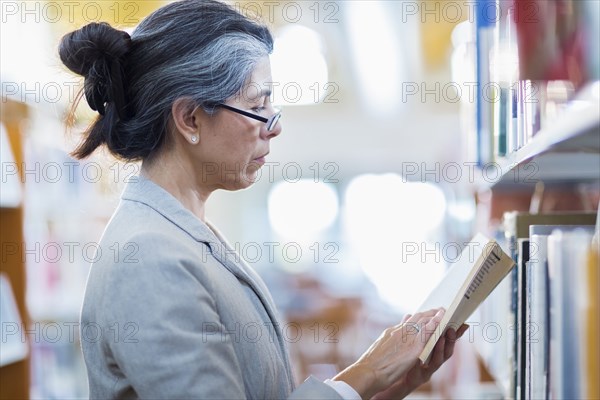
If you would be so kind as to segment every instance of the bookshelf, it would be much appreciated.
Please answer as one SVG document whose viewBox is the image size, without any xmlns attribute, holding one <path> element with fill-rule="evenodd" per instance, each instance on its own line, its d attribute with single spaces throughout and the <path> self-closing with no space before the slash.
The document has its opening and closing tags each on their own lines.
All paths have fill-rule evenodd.
<svg viewBox="0 0 600 400">
<path fill-rule="evenodd" d="M 600 180 L 600 105 L 596 97 L 596 101 L 578 104 L 545 130 L 541 130 L 528 144 L 500 159 L 494 161 L 503 174 L 494 180 L 480 179 L 476 184 L 476 193 L 492 192 L 493 199 L 502 199 L 496 214 L 510 212 L 522 204 L 508 200 L 522 188 L 530 190 L 540 181 L 547 187 L 559 186 L 558 196 L 575 197 L 577 184 L 591 183 L 597 190 Z M 484 364 L 507 399 L 534 399 L 562 398 L 560 393 L 573 393 L 556 384 L 548 397 L 532 397 L 523 383 L 516 384 L 515 380 L 529 381 L 525 375 L 531 367 L 528 361 L 521 360 L 520 353 L 510 354 L 510 335 L 516 335 L 516 340 L 525 343 L 530 332 L 526 329 L 533 324 L 520 314 L 513 315 L 509 312 L 511 302 L 517 301 L 519 310 L 532 307 L 523 298 L 529 296 L 545 297 L 548 289 L 544 289 L 543 295 L 533 293 L 535 288 L 518 280 L 531 271 L 524 261 L 514 269 L 514 277 L 506 278 L 484 306 L 483 317 L 479 321 L 482 326 L 498 323 L 508 334 L 509 339 L 492 344 L 476 342 L 476 349 Z M 600 283 L 581 279 L 581 274 L 573 261 L 573 271 L 579 280 L 571 283 L 568 291 L 563 288 L 557 303 L 566 303 L 574 308 L 569 311 L 578 311 L 578 287 L 587 283 L 598 287 Z M 589 264 L 588 273 L 598 272 L 598 261 L 584 261 L 583 250 L 576 252 L 568 248 L 557 250 L 568 255 L 562 259 L 577 260 L 577 267 Z M 591 375 L 581 372 L 586 383 L 570 383 L 569 390 L 580 390 L 579 395 L 584 395 Z M 572 204 L 569 212 L 592 211 L 594 221 L 598 219 L 598 210 L 581 210 L 577 204 Z M 495 234 L 501 238 L 507 234 L 503 226 L 495 228 Z M 556 333 L 556 316 L 551 316 L 549 324 Z M 578 342 L 588 343 L 589 338 L 584 338 L 584 333 L 579 333 Z M 515 369 L 524 376 L 512 380 L 511 376 Z M 549 219 L 545 222 L 539 222 L 533 225 L 552 225 L 556 223 Z M 577 241 L 589 241 L 593 232 L 587 236 L 578 238 Z M 574 219 L 560 225 L 580 225 Z M 503 243 L 508 251 L 513 245 L 510 240 Z M 588 86 L 598 91 L 600 86 L 597 82 Z M 513 253 L 517 262 L 522 248 Z M 596 297 L 592 304 L 597 309 L 599 301 Z M 594 324 L 590 318 L 579 322 Z M 576 346 L 574 353 L 582 353 L 581 348 Z M 547 260 L 545 265 L 536 268 L 550 268 Z M 567 243 L 574 240 L 567 234 Z M 564 342 L 566 333 L 561 332 L 562 338 Z M 525 346 L 532 346 L 528 341 Z M 592 357 L 598 355 L 591 352 Z M 600 361 L 597 356 L 595 363 Z M 555 287 L 557 282 L 551 282 Z"/>
<path fill-rule="evenodd" d="M 10 284 L 20 321 L 4 321 L 9 323 L 28 324 L 28 319 L 25 297 L 26 278 L 24 261 L 18 252 L 10 252 L 6 249 L 17 244 L 23 243 L 23 206 L 21 202 L 11 202 L 11 204 L 0 204 L 0 242 L 2 246 L 2 262 L 0 266 L 0 270 Z M 26 356 L 0 367 L 0 399 L 23 399 L 29 397 L 29 380 L 30 355 Z M 24 121 L 28 118 L 29 110 L 28 106 L 24 103 L 8 100 L 1 106 L 0 119 L 5 128 L 15 162 L 20 166 L 23 160 L 23 134 L 22 129 Z M 21 184 L 23 171 L 19 169 L 18 174 L 17 186 Z M 3 347 L 11 344 L 4 340 L 5 326 L 3 326 Z M 28 343 L 21 342 L 17 344 L 28 346 Z"/>
<path fill-rule="evenodd" d="M 480 174 L 476 186 L 479 191 L 490 189 L 499 189 L 513 185 L 534 185 L 540 181 L 545 183 L 560 182 L 581 182 L 599 180 L 600 173 L 600 82 L 596 81 L 587 85 L 571 103 L 568 109 L 550 125 L 540 130 L 526 145 L 515 151 L 488 164 L 488 168 L 495 169 L 489 174 Z"/>
<path fill-rule="evenodd" d="M 542 130 L 525 146 L 501 159 L 495 161 L 503 175 L 494 181 L 481 179 L 477 182 L 476 191 L 480 193 L 491 191 L 494 199 L 501 198 L 499 209 L 495 213 L 506 213 L 514 210 L 511 205 L 518 207 L 518 202 L 512 203 L 509 199 L 514 196 L 522 189 L 533 191 L 533 187 L 540 181 L 547 187 L 558 186 L 558 196 L 575 196 L 577 184 L 590 183 L 597 185 L 600 180 L 600 106 L 596 100 L 566 112 L 563 116 L 547 129 Z M 519 395 L 518 390 L 526 391 L 524 387 L 515 387 L 507 373 L 515 368 L 510 353 L 494 352 L 495 346 L 478 344 L 477 350 L 484 364 L 507 399 L 534 399 L 524 393 Z M 511 316 L 498 314 L 498 310 L 507 310 L 515 291 L 527 291 L 521 282 L 515 285 L 508 277 L 498 289 L 499 290 L 487 305 L 489 315 L 481 321 L 484 326 L 492 321 L 498 322 L 511 334 L 511 328 L 517 330 L 520 322 L 510 320 Z M 563 292 L 561 296 L 563 302 L 573 302 L 573 293 Z M 516 276 L 525 274 L 526 269 L 517 267 L 514 272 Z M 530 367 L 526 361 L 516 369 L 526 371 Z M 571 204 L 570 212 L 582 211 L 577 204 Z M 495 234 L 507 235 L 501 226 Z M 505 248 L 510 248 L 511 244 L 505 241 Z M 598 90 L 599 84 L 589 85 Z M 529 332 L 525 331 L 521 336 L 527 337 Z M 519 320 L 524 316 L 512 316 Z M 527 327 L 532 322 L 524 322 Z M 518 302 L 524 302 L 520 298 L 520 292 Z M 550 221 L 539 224 L 550 224 Z M 526 301 L 523 307 L 528 307 Z"/>
<path fill-rule="evenodd" d="M 477 143 L 467 160 L 480 166 L 480 173 L 473 183 L 473 191 L 477 199 L 479 220 L 476 228 L 494 237 L 518 264 L 478 310 L 477 321 L 481 327 L 490 326 L 503 334 L 491 341 L 479 332 L 482 340 L 474 340 L 477 353 L 506 399 L 600 398 L 597 382 L 600 359 L 597 342 L 598 310 L 600 303 L 598 273 L 598 244 L 593 245 L 600 195 L 600 57 L 595 36 L 600 21 L 587 18 L 586 14 L 598 13 L 598 3 L 565 0 L 558 9 L 555 3 L 542 0 L 478 0 L 471 44 L 476 50 L 467 62 L 476 72 L 479 93 L 475 103 L 463 106 L 468 117 L 463 129 L 466 144 Z M 496 7 L 500 19 L 486 17 L 485 10 Z M 495 87 L 494 96 L 486 98 L 482 89 L 487 86 Z M 536 19 L 527 19 L 526 9 L 537 9 Z"/>
</svg>

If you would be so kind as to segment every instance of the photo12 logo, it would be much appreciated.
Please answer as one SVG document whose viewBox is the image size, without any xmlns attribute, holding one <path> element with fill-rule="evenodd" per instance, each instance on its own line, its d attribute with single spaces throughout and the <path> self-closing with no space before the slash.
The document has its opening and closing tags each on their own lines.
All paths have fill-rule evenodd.
<svg viewBox="0 0 600 400">
<path fill-rule="evenodd" d="M 81 86 L 81 82 L 76 80 L 58 82 L 54 81 L 46 82 L 25 82 L 3 81 L 1 83 L 2 103 L 6 103 L 10 99 L 26 103 L 31 103 L 40 104 L 45 103 L 54 104 L 64 102 L 72 103 L 76 99 L 78 90 Z"/>
<path fill-rule="evenodd" d="M 12 259 L 19 259 L 21 262 L 35 264 L 42 262 L 49 263 L 57 263 L 61 262 L 71 264 L 76 263 L 81 261 L 87 264 L 100 261 L 103 257 L 115 263 L 120 263 L 131 264 L 139 262 L 139 253 L 140 249 L 138 243 L 134 242 L 128 242 L 122 243 L 114 242 L 102 247 L 99 243 L 93 242 L 56 242 L 33 242 L 29 243 L 21 242 L 2 242 L 1 250 L 2 252 L 2 263 L 5 263 Z"/>
<path fill-rule="evenodd" d="M 242 2 L 237 1 L 232 4 L 233 8 L 243 15 L 249 18 L 272 24 L 281 21 L 289 24 L 302 23 L 312 23 L 316 24 L 323 23 L 328 24 L 339 23 L 340 6 L 337 2 L 331 1 L 287 1 L 283 2 L 273 1 L 266 1 L 256 2 L 254 1 Z"/>
<path fill-rule="evenodd" d="M 142 2 L 130 1 L 41 1 L 4 1 L 0 1 L 1 19 L 2 23 L 18 22 L 23 23 L 42 23 L 85 24 L 93 22 L 110 21 L 114 24 L 134 26 L 141 21 L 142 13 L 140 3 L 146 3 L 142 5 L 146 14 L 149 9 L 158 9 L 164 2 L 151 0 Z"/>
<path fill-rule="evenodd" d="M 485 183 L 492 184 L 504 179 L 513 183 L 530 184 L 536 184 L 539 180 L 538 175 L 540 168 L 536 161 L 531 161 L 519 166 L 515 163 L 509 164 L 503 164 L 496 162 L 490 162 L 480 165 L 476 162 L 448 162 L 444 163 L 438 162 L 431 163 L 403 162 L 401 165 L 401 174 L 404 182 L 418 182 L 451 183 L 466 182 L 474 184 L 479 183 Z"/>
<path fill-rule="evenodd" d="M 95 343 L 103 339 L 116 343 L 138 343 L 136 336 L 139 331 L 139 327 L 137 323 L 133 322 L 115 322 L 107 326 L 103 326 L 95 322 L 88 322 L 84 323 L 76 322 L 37 322 L 27 325 L 9 321 L 3 321 L 1 328 L 1 344 L 5 344 L 10 341 L 14 341 L 15 336 L 21 343 L 76 343 L 80 341 Z"/>
<path fill-rule="evenodd" d="M 274 263 L 280 261 L 294 264 L 298 263 L 333 264 L 339 263 L 338 254 L 340 250 L 339 244 L 331 241 L 327 242 L 315 242 L 302 244 L 294 241 L 285 242 L 269 241 L 263 242 L 247 242 L 243 243 L 237 242 L 233 243 L 232 249 L 223 246 L 218 249 L 222 254 L 235 260 L 236 263 L 246 262 L 250 264 L 269 263 Z M 206 262 L 214 256 L 212 248 L 207 247 L 203 249 L 201 258 L 202 262 Z"/>
</svg>

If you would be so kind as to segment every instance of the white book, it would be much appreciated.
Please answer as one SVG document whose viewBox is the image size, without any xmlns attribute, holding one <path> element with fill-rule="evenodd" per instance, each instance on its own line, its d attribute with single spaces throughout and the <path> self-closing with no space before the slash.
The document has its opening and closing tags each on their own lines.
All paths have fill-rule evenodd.
<svg viewBox="0 0 600 400">
<path fill-rule="evenodd" d="M 552 231 L 559 229 L 564 232 L 579 229 L 581 225 L 531 225 L 529 229 L 530 235 L 530 256 L 528 276 L 528 311 L 527 320 L 530 336 L 527 341 L 529 347 L 528 352 L 530 396 L 531 399 L 549 399 L 549 366 L 550 342 L 549 297 L 550 293 L 548 263 L 548 238 Z"/>
<path fill-rule="evenodd" d="M 582 367 L 586 349 L 581 345 L 584 341 L 583 322 L 579 307 L 585 294 L 585 276 L 586 258 L 593 234 L 593 226 L 586 229 L 582 227 L 573 231 L 555 230 L 548 238 L 548 264 L 550 285 L 550 398 L 581 398 L 586 391 L 585 372 Z"/>
<path fill-rule="evenodd" d="M 439 338 L 444 334 L 447 328 L 458 329 L 471 315 L 515 265 L 514 261 L 503 251 L 496 241 L 488 238 L 481 234 L 477 234 L 471 241 L 467 243 L 458 259 L 449 269 L 443 278 L 430 294 L 419 308 L 417 312 L 440 307 L 446 308 L 446 312 L 438 327 L 428 341 L 419 358 L 423 363 L 427 362 Z"/>
</svg>

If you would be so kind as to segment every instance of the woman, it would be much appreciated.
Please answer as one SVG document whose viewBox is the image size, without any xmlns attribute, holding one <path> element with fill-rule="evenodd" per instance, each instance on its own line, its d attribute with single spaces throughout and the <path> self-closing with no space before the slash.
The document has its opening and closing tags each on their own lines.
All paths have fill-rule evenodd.
<svg viewBox="0 0 600 400">
<path fill-rule="evenodd" d="M 70 70 L 85 77 L 84 94 L 89 106 L 100 114 L 73 155 L 83 159 L 103 144 L 114 155 L 125 160 L 142 160 L 141 175 L 127 184 L 118 207 L 101 238 L 100 250 L 109 248 L 134 249 L 116 260 L 114 252 L 101 251 L 90 272 L 81 317 L 82 328 L 94 326 L 100 334 L 92 335 L 82 329 L 82 346 L 89 377 L 90 396 L 94 398 L 361 398 L 403 396 L 425 381 L 452 353 L 454 340 L 465 330 L 449 331 L 436 347 L 435 355 L 427 366 L 418 365 L 417 357 L 443 315 L 443 310 L 434 310 L 405 317 L 401 323 L 386 330 L 358 361 L 325 383 L 312 378 L 295 388 L 287 350 L 272 299 L 262 281 L 205 219 L 205 205 L 210 194 L 217 189 L 236 190 L 250 186 L 269 151 L 270 140 L 281 134 L 280 114 L 270 104 L 271 76 L 269 57 L 274 43 L 267 28 L 238 14 L 232 8 L 214 0 L 187 0 L 166 5 L 145 19 L 131 36 L 106 24 L 93 23 L 63 37 L 60 47 L 61 60 Z M 255 330 L 246 335 L 248 326 Z"/>
</svg>

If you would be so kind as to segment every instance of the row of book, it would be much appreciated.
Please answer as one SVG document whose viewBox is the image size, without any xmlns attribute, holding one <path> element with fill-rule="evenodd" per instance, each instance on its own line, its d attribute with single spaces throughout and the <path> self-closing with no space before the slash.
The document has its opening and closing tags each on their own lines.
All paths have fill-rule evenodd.
<svg viewBox="0 0 600 400">
<path fill-rule="evenodd" d="M 502 334 L 490 340 L 490 334 L 476 341 L 485 363 L 504 391 L 506 399 L 555 399 L 600 398 L 600 357 L 599 336 L 600 317 L 599 246 L 598 239 L 600 223 L 597 213 L 571 213 L 533 214 L 518 212 L 504 213 L 502 232 L 498 238 L 517 265 L 481 307 L 478 315 L 481 326 L 497 326 Z"/>
<path fill-rule="evenodd" d="M 591 36 L 598 22 L 586 16 L 597 11 L 598 2 L 583 2 L 576 0 L 566 0 L 559 2 L 543 0 L 477 0 L 476 5 L 475 43 L 476 47 L 476 76 L 478 87 L 476 105 L 476 132 L 467 133 L 476 137 L 475 156 L 481 166 L 510 154 L 529 143 L 535 135 L 568 111 L 569 102 L 584 84 L 598 79 L 598 64 L 597 38 Z"/>
</svg>

